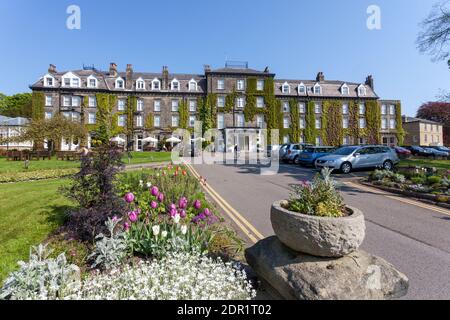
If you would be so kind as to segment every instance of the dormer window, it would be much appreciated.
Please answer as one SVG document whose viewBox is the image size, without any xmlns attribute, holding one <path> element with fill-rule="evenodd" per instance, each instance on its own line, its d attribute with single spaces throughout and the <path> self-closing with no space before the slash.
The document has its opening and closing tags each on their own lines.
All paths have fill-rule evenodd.
<svg viewBox="0 0 450 320">
<path fill-rule="evenodd" d="M 81 84 L 80 78 L 71 72 L 67 72 L 62 78 L 62 82 L 64 87 L 80 87 L 80 82 Z"/>
<path fill-rule="evenodd" d="M 179 91 L 180 87 L 180 84 L 178 80 L 177 79 L 173 79 L 171 82 L 171 90 L 175 91 Z"/>
<path fill-rule="evenodd" d="M 118 78 L 117 80 L 116 78 L 115 84 L 115 88 L 118 89 L 124 89 L 125 85 L 125 83 L 123 79 L 122 78 Z"/>
<path fill-rule="evenodd" d="M 367 90 L 365 86 L 364 85 L 360 85 L 358 88 L 358 95 L 361 96 L 365 96 L 367 94 Z"/>
<path fill-rule="evenodd" d="M 161 86 L 161 83 L 159 79 L 155 78 L 152 82 L 152 90 L 160 90 Z"/>
<path fill-rule="evenodd" d="M 139 78 L 136 82 L 136 89 L 140 90 L 144 90 L 145 88 L 145 81 L 141 78 Z"/>
<path fill-rule="evenodd" d="M 290 92 L 290 86 L 286 81 L 282 86 L 282 93 L 289 94 Z"/>
<path fill-rule="evenodd" d="M 55 85 L 55 81 L 54 77 L 50 76 L 51 75 L 46 75 L 44 78 L 44 86 L 51 87 L 53 87 Z"/>
<path fill-rule="evenodd" d="M 314 94 L 321 94 L 321 88 L 320 84 L 317 83 L 314 87 L 313 90 L 314 90 Z"/>
<path fill-rule="evenodd" d="M 349 86 L 348 88 L 347 84 L 343 84 L 341 88 L 341 94 L 344 95 L 349 95 Z"/>
<path fill-rule="evenodd" d="M 197 82 L 193 79 L 192 78 L 189 82 L 189 91 L 197 91 Z"/>
<path fill-rule="evenodd" d="M 306 86 L 302 83 L 300 83 L 298 87 L 298 90 L 299 94 L 306 94 Z"/>
<path fill-rule="evenodd" d="M 92 75 L 87 78 L 87 87 L 90 88 L 95 88 L 97 87 L 97 83 L 98 83 L 96 78 Z"/>
</svg>

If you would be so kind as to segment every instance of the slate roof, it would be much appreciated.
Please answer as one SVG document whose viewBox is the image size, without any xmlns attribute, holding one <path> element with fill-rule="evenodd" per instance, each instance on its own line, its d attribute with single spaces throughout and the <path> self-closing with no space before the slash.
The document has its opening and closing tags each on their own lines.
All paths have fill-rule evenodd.
<svg viewBox="0 0 450 320">
<path fill-rule="evenodd" d="M 402 116 L 403 123 L 411 123 L 418 122 L 430 124 L 442 125 L 442 123 L 429 120 L 425 119 L 418 118 L 412 117 Z"/>
</svg>

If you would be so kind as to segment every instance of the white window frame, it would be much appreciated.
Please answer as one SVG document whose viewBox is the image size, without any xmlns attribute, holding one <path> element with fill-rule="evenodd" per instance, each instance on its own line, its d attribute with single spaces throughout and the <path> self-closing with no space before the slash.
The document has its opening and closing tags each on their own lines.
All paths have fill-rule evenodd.
<svg viewBox="0 0 450 320">
<path fill-rule="evenodd" d="M 161 119 L 159 115 L 155 115 L 157 116 L 154 116 L 154 124 L 153 122 L 154 127 L 158 127 L 157 128 L 161 126 L 161 122 L 160 121 Z"/>
<path fill-rule="evenodd" d="M 342 125 L 343 129 L 348 129 L 349 125 L 349 118 L 347 117 L 343 117 L 343 123 Z"/>
<path fill-rule="evenodd" d="M 136 110 L 139 111 L 143 111 L 144 107 L 144 100 L 142 99 L 137 99 L 136 104 Z"/>
<path fill-rule="evenodd" d="M 195 79 L 191 79 L 189 82 L 188 87 L 189 91 L 197 91 L 198 89 L 198 85 L 196 80 Z M 194 85 L 194 87 L 191 86 Z"/>
<path fill-rule="evenodd" d="M 245 90 L 245 80 L 241 79 L 238 79 L 236 82 L 236 87 L 238 91 L 242 91 Z"/>
<path fill-rule="evenodd" d="M 264 124 L 264 115 L 258 114 L 256 117 L 256 121 L 257 127 L 262 128 L 263 128 Z"/>
<path fill-rule="evenodd" d="M 161 82 L 158 78 L 154 78 L 151 83 L 152 83 L 152 89 L 153 91 L 157 91 L 161 90 Z M 158 84 L 156 87 L 155 84 Z"/>
<path fill-rule="evenodd" d="M 389 124 L 389 129 L 392 130 L 396 129 L 396 120 L 394 119 L 390 119 Z"/>
<path fill-rule="evenodd" d="M 87 79 L 87 87 L 90 88 L 97 88 L 98 84 L 98 81 L 96 77 L 92 75 L 90 75 Z M 95 84 L 93 85 L 91 85 L 91 80 L 94 80 Z"/>
<path fill-rule="evenodd" d="M 189 112 L 196 112 L 197 108 L 197 101 L 195 100 L 191 100 L 193 99 L 189 100 Z"/>
<path fill-rule="evenodd" d="M 289 101 L 283 101 L 282 104 L 282 111 L 285 113 L 290 112 L 290 106 Z"/>
<path fill-rule="evenodd" d="M 225 118 L 223 113 L 218 113 L 217 116 L 217 125 L 218 129 L 224 129 L 225 127 Z"/>
<path fill-rule="evenodd" d="M 389 115 L 395 115 L 396 113 L 396 106 L 392 104 L 390 105 L 389 106 Z"/>
<path fill-rule="evenodd" d="M 301 114 L 305 114 L 306 112 L 306 104 L 302 102 L 299 102 L 299 106 L 298 104 L 299 109 L 299 113 Z"/>
<path fill-rule="evenodd" d="M 381 109 L 381 115 L 387 115 L 388 109 L 388 108 L 386 104 L 382 104 Z"/>
<path fill-rule="evenodd" d="M 242 97 L 238 97 L 236 100 L 236 107 L 240 109 L 244 108 L 245 106 L 245 101 L 244 97 L 240 96 Z"/>
<path fill-rule="evenodd" d="M 304 83 L 300 83 L 298 87 L 298 93 L 301 94 L 306 94 L 307 92 L 306 85 L 305 87 Z"/>
<path fill-rule="evenodd" d="M 88 115 L 88 124 L 95 124 L 96 122 L 96 113 L 94 112 L 89 112 Z"/>
<path fill-rule="evenodd" d="M 179 126 L 179 116 L 177 115 L 172 115 L 171 120 L 171 127 L 178 128 Z"/>
<path fill-rule="evenodd" d="M 289 129 L 290 127 L 290 117 L 285 116 L 284 118 L 283 116 L 283 128 L 285 129 Z"/>
<path fill-rule="evenodd" d="M 171 111 L 174 112 L 178 112 L 179 110 L 179 100 L 175 99 L 172 99 L 171 102 Z"/>
<path fill-rule="evenodd" d="M 44 79 L 44 86 L 47 87 L 55 87 L 55 82 L 56 82 L 54 77 L 48 74 L 43 77 Z M 48 81 L 50 78 L 52 82 L 52 84 L 49 84 Z"/>
<path fill-rule="evenodd" d="M 88 99 L 88 107 L 94 108 L 97 107 L 97 101 L 96 96 L 89 96 Z"/>
<path fill-rule="evenodd" d="M 180 83 L 176 78 L 172 80 L 170 86 L 171 86 L 171 90 L 174 91 L 180 91 Z M 176 83 L 176 88 L 175 86 Z"/>
<path fill-rule="evenodd" d="M 139 90 L 145 90 L 146 85 L 144 80 L 142 78 L 138 78 L 136 81 L 136 89 Z"/>
<path fill-rule="evenodd" d="M 217 99 L 217 107 L 221 108 L 225 107 L 225 105 L 226 101 L 225 96 L 218 96 Z"/>
<path fill-rule="evenodd" d="M 53 116 L 53 112 L 49 111 L 45 111 L 44 116 L 45 119 L 48 120 L 52 118 Z"/>
<path fill-rule="evenodd" d="M 63 96 L 63 107 L 70 107 L 72 102 L 71 97 L 72 96 L 68 96 L 67 95 Z"/>
<path fill-rule="evenodd" d="M 313 93 L 317 95 L 321 95 L 322 93 L 322 88 L 320 84 L 318 83 L 316 83 L 313 88 Z M 317 87 L 319 89 L 317 93 L 316 91 Z"/>
<path fill-rule="evenodd" d="M 350 93 L 350 89 L 347 84 L 344 83 L 341 87 L 341 94 L 344 95 L 349 95 Z"/>
<path fill-rule="evenodd" d="M 257 81 L 257 91 L 262 91 L 264 90 L 265 80 L 259 79 Z"/>
<path fill-rule="evenodd" d="M 189 127 L 192 127 L 190 128 L 194 127 L 196 119 L 196 116 L 194 115 L 190 115 L 189 118 Z"/>
<path fill-rule="evenodd" d="M 321 118 L 316 118 L 315 121 L 315 129 L 321 129 L 322 127 L 322 123 Z"/>
<path fill-rule="evenodd" d="M 125 111 L 126 106 L 126 102 L 125 99 L 121 98 L 119 99 L 118 99 L 117 103 L 117 107 L 118 111 Z"/>
<path fill-rule="evenodd" d="M 361 129 L 365 129 L 367 125 L 366 120 L 365 118 L 359 118 L 359 128 Z"/>
<path fill-rule="evenodd" d="M 385 130 L 388 129 L 388 122 L 387 118 L 382 118 L 381 123 L 381 129 Z"/>
<path fill-rule="evenodd" d="M 366 113 L 366 107 L 365 103 L 360 103 L 358 109 L 359 107 L 359 115 L 365 115 Z"/>
<path fill-rule="evenodd" d="M 123 78 L 120 77 L 116 79 L 115 82 L 115 89 L 123 89 L 121 90 L 125 89 L 125 82 Z M 119 83 L 122 83 L 122 86 L 119 86 Z"/>
<path fill-rule="evenodd" d="M 243 114 L 236 114 L 236 123 L 237 127 L 245 127 L 245 119 Z"/>
<path fill-rule="evenodd" d="M 77 96 L 72 96 L 71 101 L 72 99 L 71 104 L 71 106 L 74 107 L 80 107 L 81 105 L 81 97 Z"/>
<path fill-rule="evenodd" d="M 161 101 L 160 99 L 156 99 L 155 101 L 154 99 L 154 104 L 153 108 L 154 112 L 161 112 Z"/>
<path fill-rule="evenodd" d="M 265 106 L 265 104 L 264 97 L 262 97 L 258 96 L 257 98 L 256 96 L 256 104 L 257 108 L 264 108 Z"/>
<path fill-rule="evenodd" d="M 306 121 L 305 117 L 300 117 L 299 122 L 299 128 L 301 129 L 305 129 L 306 127 Z"/>
<path fill-rule="evenodd" d="M 118 126 L 121 127 L 125 127 L 126 123 L 126 116 L 124 115 L 119 115 L 118 118 Z"/>
<path fill-rule="evenodd" d="M 137 115 L 135 118 L 135 123 L 136 127 L 143 127 L 143 119 L 142 115 Z"/>
<path fill-rule="evenodd" d="M 348 115 L 349 113 L 349 105 L 348 103 L 344 103 L 342 106 L 342 114 L 344 115 Z"/>
<path fill-rule="evenodd" d="M 53 104 L 53 96 L 49 95 L 46 95 L 45 98 L 45 106 L 47 107 L 51 107 Z"/>
<path fill-rule="evenodd" d="M 315 103 L 314 108 L 314 113 L 317 114 L 321 114 L 322 112 L 322 105 L 319 103 Z"/>
<path fill-rule="evenodd" d="M 62 76 L 62 85 L 63 87 L 67 87 L 66 83 L 65 85 L 65 80 L 68 79 L 69 81 L 69 87 L 73 87 L 78 88 L 81 86 L 81 79 L 73 73 L 72 72 L 68 72 Z M 74 80 L 76 80 L 78 81 L 78 85 L 75 84 Z"/>
<path fill-rule="evenodd" d="M 218 79 L 217 82 L 217 89 L 220 90 L 225 90 L 225 79 Z"/>
<path fill-rule="evenodd" d="M 290 86 L 288 82 L 286 82 L 282 84 L 282 93 L 285 94 L 290 94 Z"/>
<path fill-rule="evenodd" d="M 361 84 L 358 88 L 358 95 L 361 96 L 366 96 L 367 94 L 367 89 L 365 85 Z"/>
</svg>

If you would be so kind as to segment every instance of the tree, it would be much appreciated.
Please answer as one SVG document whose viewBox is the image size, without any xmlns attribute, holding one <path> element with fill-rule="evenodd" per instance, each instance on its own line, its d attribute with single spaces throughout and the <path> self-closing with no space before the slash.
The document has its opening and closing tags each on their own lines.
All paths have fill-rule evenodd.
<svg viewBox="0 0 450 320">
<path fill-rule="evenodd" d="M 438 122 L 443 124 L 444 144 L 449 146 L 450 142 L 450 102 L 429 102 L 422 105 L 419 109 L 417 113 L 417 117 L 420 118 Z"/>
<path fill-rule="evenodd" d="M 450 9 L 448 6 L 450 2 L 449 0 L 445 0 L 434 5 L 432 10 L 428 17 L 421 23 L 423 30 L 419 35 L 417 41 L 418 47 L 421 52 L 431 54 L 434 61 L 439 61 L 448 59 L 450 56 Z M 450 68 L 450 58 L 447 62 Z"/>
<path fill-rule="evenodd" d="M 32 110 L 32 93 L 20 93 L 10 96 L 6 96 L 0 93 L 0 114 L 5 116 L 12 117 L 21 117 L 30 118 Z"/>
</svg>

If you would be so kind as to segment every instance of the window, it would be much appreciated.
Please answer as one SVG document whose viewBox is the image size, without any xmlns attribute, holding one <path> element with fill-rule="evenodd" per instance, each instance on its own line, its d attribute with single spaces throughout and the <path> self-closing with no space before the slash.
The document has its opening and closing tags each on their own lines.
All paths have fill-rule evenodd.
<svg viewBox="0 0 450 320">
<path fill-rule="evenodd" d="M 314 94 L 321 94 L 321 86 L 318 84 L 317 83 L 314 87 Z"/>
<path fill-rule="evenodd" d="M 289 142 L 289 136 L 284 136 L 283 138 L 283 142 L 284 144 L 288 144 Z"/>
<path fill-rule="evenodd" d="M 142 127 L 143 125 L 143 117 L 140 115 L 139 115 L 135 117 L 135 121 L 136 127 Z"/>
<path fill-rule="evenodd" d="M 192 112 L 196 112 L 197 102 L 196 100 L 189 100 L 189 111 Z"/>
<path fill-rule="evenodd" d="M 160 127 L 160 116 L 154 116 L 154 127 Z"/>
<path fill-rule="evenodd" d="M 359 121 L 359 126 L 362 130 L 363 129 L 366 127 L 366 122 L 365 118 L 360 118 Z"/>
<path fill-rule="evenodd" d="M 396 120 L 394 119 L 390 119 L 390 129 L 395 129 L 396 127 Z"/>
<path fill-rule="evenodd" d="M 349 125 L 349 119 L 345 117 L 344 119 L 343 117 L 343 127 L 344 129 L 348 129 Z"/>
<path fill-rule="evenodd" d="M 196 117 L 194 116 L 189 116 L 189 127 L 194 127 L 196 119 Z"/>
<path fill-rule="evenodd" d="M 264 124 L 264 116 L 262 115 L 257 115 L 256 119 L 257 127 L 259 128 L 263 128 Z"/>
<path fill-rule="evenodd" d="M 87 84 L 88 88 L 96 88 L 97 86 L 97 79 L 93 76 L 89 76 L 87 80 Z"/>
<path fill-rule="evenodd" d="M 305 103 L 299 103 L 299 113 L 303 113 L 302 114 L 306 113 L 306 110 Z"/>
<path fill-rule="evenodd" d="M 160 90 L 161 85 L 160 81 L 156 78 L 153 80 L 152 81 L 152 90 Z"/>
<path fill-rule="evenodd" d="M 73 96 L 72 99 L 72 106 L 75 107 L 79 107 L 81 104 L 81 98 L 78 96 Z"/>
<path fill-rule="evenodd" d="M 144 105 L 144 101 L 142 99 L 138 99 L 137 101 L 137 105 L 136 107 L 137 111 L 143 111 Z"/>
<path fill-rule="evenodd" d="M 283 112 L 290 112 L 290 108 L 289 103 L 288 101 L 283 101 Z"/>
<path fill-rule="evenodd" d="M 243 127 L 245 126 L 244 115 L 242 114 L 236 114 L 236 126 L 239 127 Z"/>
<path fill-rule="evenodd" d="M 69 87 L 71 83 L 71 82 L 70 78 L 64 78 L 63 81 L 63 85 L 67 87 Z"/>
<path fill-rule="evenodd" d="M 343 104 L 342 108 L 342 112 L 345 116 L 346 115 L 349 113 L 349 105 L 347 104 Z"/>
<path fill-rule="evenodd" d="M 125 99 L 119 99 L 118 102 L 118 111 L 124 111 L 125 109 Z"/>
<path fill-rule="evenodd" d="M 218 97 L 217 98 L 217 107 L 221 108 L 225 107 L 225 98 L 224 96 L 220 96 Z"/>
<path fill-rule="evenodd" d="M 175 116 L 172 116 L 171 126 L 174 127 L 178 127 L 179 125 L 179 116 L 173 115 Z"/>
<path fill-rule="evenodd" d="M 263 91 L 264 89 L 264 80 L 257 80 L 257 90 L 259 91 Z"/>
<path fill-rule="evenodd" d="M 115 83 L 115 88 L 118 89 L 124 89 L 124 80 L 120 78 L 118 78 Z"/>
<path fill-rule="evenodd" d="M 69 96 L 63 96 L 63 106 L 66 107 L 71 106 L 71 97 Z"/>
<path fill-rule="evenodd" d="M 241 80 L 237 80 L 237 90 L 244 90 L 244 85 L 245 87 L 244 83 L 244 80 L 240 79 Z"/>
<path fill-rule="evenodd" d="M 47 119 L 47 120 L 52 118 L 52 112 L 47 112 L 49 111 L 45 112 L 45 119 Z"/>
<path fill-rule="evenodd" d="M 290 86 L 286 81 L 282 86 L 282 93 L 289 94 L 290 92 Z"/>
<path fill-rule="evenodd" d="M 89 96 L 88 101 L 88 106 L 94 108 L 97 106 L 96 97 L 94 96 Z"/>
<path fill-rule="evenodd" d="M 358 87 L 358 95 L 361 96 L 365 96 L 367 93 L 366 87 L 363 85 L 362 85 Z"/>
<path fill-rule="evenodd" d="M 143 79 L 138 79 L 136 82 L 136 87 L 138 90 L 142 90 L 145 89 L 145 83 Z"/>
<path fill-rule="evenodd" d="M 244 98 L 242 97 L 238 97 L 237 100 L 237 108 L 244 108 L 245 103 L 244 102 Z"/>
<path fill-rule="evenodd" d="M 177 79 L 173 79 L 171 83 L 171 90 L 175 91 L 179 91 L 180 87 L 179 81 Z"/>
<path fill-rule="evenodd" d="M 262 97 L 258 97 L 257 96 L 256 101 L 257 108 L 263 108 L 264 106 L 264 98 Z"/>
<path fill-rule="evenodd" d="M 50 76 L 46 76 L 45 78 L 44 76 L 44 85 L 49 87 L 53 87 L 54 85 L 54 78 Z"/>
<path fill-rule="evenodd" d="M 302 83 L 301 83 L 298 88 L 299 95 L 300 94 L 306 94 L 306 86 Z"/>
<path fill-rule="evenodd" d="M 387 113 L 387 107 L 384 103 L 381 108 L 381 113 L 382 115 L 386 115 Z"/>
<path fill-rule="evenodd" d="M 322 119 L 318 118 L 316 119 L 315 120 L 315 128 L 317 129 L 321 129 L 321 120 Z"/>
<path fill-rule="evenodd" d="M 341 94 L 344 95 L 349 95 L 349 88 L 345 83 L 341 88 Z"/>
<path fill-rule="evenodd" d="M 75 87 L 79 87 L 80 85 L 80 79 L 78 78 L 73 78 L 72 81 L 72 86 Z"/>
<path fill-rule="evenodd" d="M 343 145 L 350 145 L 350 137 L 347 136 L 343 138 Z"/>
<path fill-rule="evenodd" d="M 396 110 L 394 109 L 396 109 L 395 105 L 390 105 L 389 108 L 389 113 L 390 115 L 394 115 L 396 114 Z"/>
<path fill-rule="evenodd" d="M 224 120 L 224 114 L 220 113 L 217 115 L 217 119 L 218 129 L 223 129 L 225 127 Z"/>
<path fill-rule="evenodd" d="M 364 103 L 360 103 L 362 104 L 359 104 L 359 114 L 361 115 L 365 115 L 366 111 L 366 108 Z"/>
<path fill-rule="evenodd" d="M 225 88 L 225 80 L 223 79 L 218 79 L 217 82 L 217 89 L 220 90 L 224 90 Z"/>
<path fill-rule="evenodd" d="M 387 119 L 385 118 L 382 119 L 381 128 L 383 129 L 387 129 Z"/>
<path fill-rule="evenodd" d="M 288 117 L 284 117 L 283 120 L 283 127 L 284 129 L 288 129 L 290 126 L 290 118 Z"/>
<path fill-rule="evenodd" d="M 306 125 L 305 127 L 305 119 L 304 117 L 300 117 L 300 123 L 299 121 L 300 129 L 305 129 Z"/>
<path fill-rule="evenodd" d="M 193 79 L 192 78 L 189 82 L 189 91 L 197 91 L 197 82 Z"/>
<path fill-rule="evenodd" d="M 52 106 L 53 99 L 52 96 L 45 96 L 45 106 Z"/>
<path fill-rule="evenodd" d="M 160 112 L 161 110 L 161 101 L 159 100 L 155 100 L 154 103 L 154 111 L 156 112 Z"/>
<path fill-rule="evenodd" d="M 316 136 L 316 146 L 321 146 L 322 144 L 322 138 L 318 136 L 317 138 Z"/>
<path fill-rule="evenodd" d="M 315 109 L 315 114 L 320 114 L 321 112 L 321 105 L 318 103 L 315 104 L 315 108 L 314 111 Z"/>
<path fill-rule="evenodd" d="M 89 112 L 88 115 L 88 124 L 95 124 L 96 122 L 96 113 L 92 112 Z"/>
<path fill-rule="evenodd" d="M 172 100 L 171 107 L 172 112 L 178 112 L 179 108 L 179 100 Z"/>
<path fill-rule="evenodd" d="M 118 126 L 121 127 L 125 127 L 126 121 L 125 115 L 119 115 L 118 118 Z"/>
<path fill-rule="evenodd" d="M 428 142 L 428 134 L 425 134 L 424 136 L 424 140 L 427 144 Z"/>
</svg>

